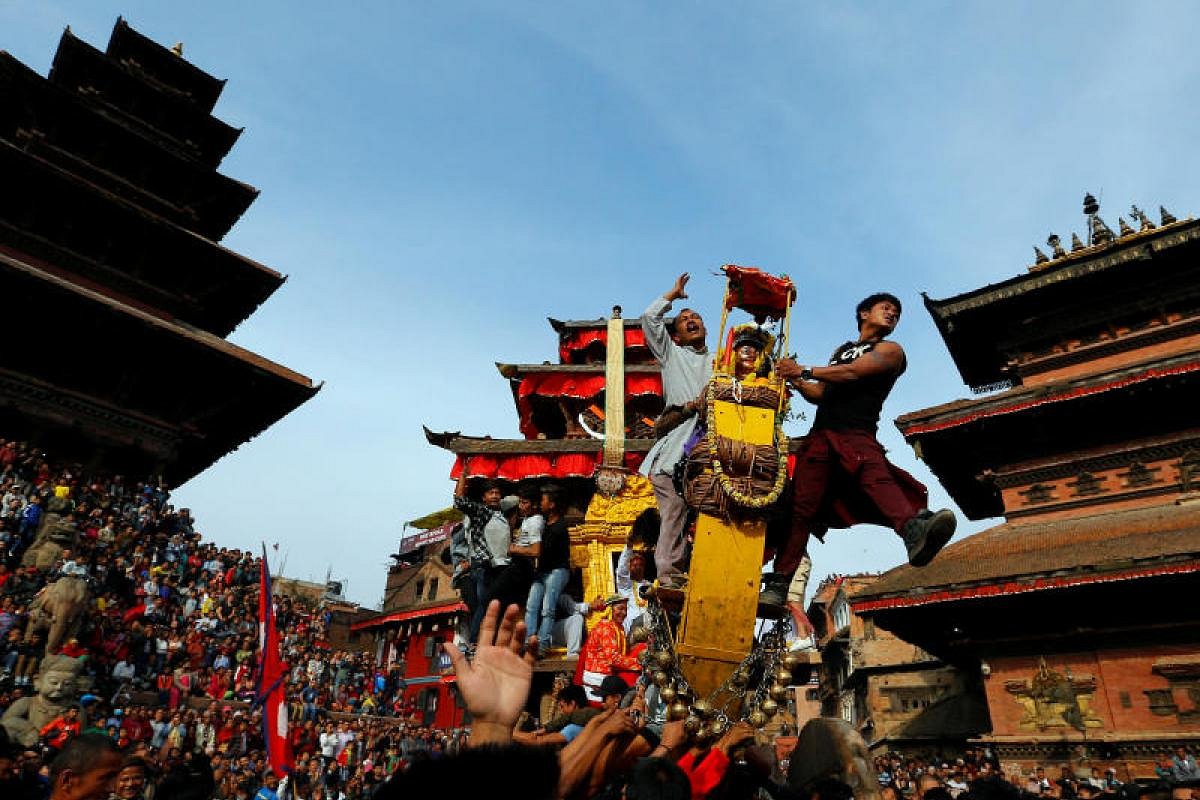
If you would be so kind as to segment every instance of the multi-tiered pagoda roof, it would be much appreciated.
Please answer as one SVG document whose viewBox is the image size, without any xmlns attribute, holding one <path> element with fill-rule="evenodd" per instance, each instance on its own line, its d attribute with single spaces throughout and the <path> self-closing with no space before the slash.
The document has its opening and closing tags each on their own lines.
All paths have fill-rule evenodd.
<svg viewBox="0 0 1200 800">
<path fill-rule="evenodd" d="M 218 244 L 256 197 L 257 190 L 216 170 L 242 131 L 212 116 L 224 83 L 170 50 L 151 41 L 119 19 L 103 52 L 65 31 L 47 79 L 0 50 L 0 166 L 7 188 L 0 203 L 0 291 L 23 302 L 11 305 L 1 321 L 7 340 L 35 358 L 14 355 L 0 363 L 0 399 L 3 421 L 38 441 L 54 441 L 56 450 L 89 460 L 101 453 L 115 468 L 141 472 L 161 469 L 171 482 L 185 481 L 295 408 L 318 391 L 309 379 L 224 339 L 286 280 L 279 272 Z"/>
</svg>

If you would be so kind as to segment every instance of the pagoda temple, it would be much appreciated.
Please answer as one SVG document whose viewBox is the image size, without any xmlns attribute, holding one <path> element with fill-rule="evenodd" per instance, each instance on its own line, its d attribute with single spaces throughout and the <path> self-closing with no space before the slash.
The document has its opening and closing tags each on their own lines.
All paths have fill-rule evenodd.
<svg viewBox="0 0 1200 800">
<path fill-rule="evenodd" d="M 257 189 L 219 173 L 218 167 L 242 132 L 211 114 L 225 83 L 184 59 L 181 45 L 167 50 L 118 19 L 104 52 L 64 31 L 47 79 L 0 50 L 0 170 L 7 186 L 0 203 L 0 293 L 21 301 L 9 303 L 0 326 L 10 346 L 0 364 L 0 429 L 76 461 L 136 475 L 160 474 L 170 486 L 185 482 L 295 409 L 319 390 L 308 378 L 225 339 L 282 285 L 285 276 L 218 243 L 258 195 Z"/>
<path fill-rule="evenodd" d="M 1157 223 L 1135 206 L 1113 232 L 1090 195 L 1085 199 L 1086 233 L 1067 246 L 1055 235 L 1024 274 L 955 297 L 924 301 L 965 383 L 980 395 L 905 414 L 895 424 L 970 519 L 1004 516 L 1004 523 L 949 545 L 927 568 L 898 567 L 851 597 L 853 612 L 943 660 L 980 674 L 992 730 L 976 742 L 991 747 L 1009 770 L 1026 769 L 1035 764 L 1069 763 L 1077 769 L 1115 767 L 1122 780 L 1153 776 L 1153 760 L 1178 745 L 1200 741 L 1200 492 L 1200 221 L 1178 219 L 1162 208 Z"/>
<path fill-rule="evenodd" d="M 499 479 L 515 485 L 523 481 L 554 482 L 562 487 L 568 500 L 572 542 L 572 565 L 582 571 L 567 591 L 582 600 L 615 592 L 615 563 L 638 519 L 656 506 L 648 481 L 631 481 L 619 495 L 608 497 L 595 491 L 595 474 L 605 457 L 606 369 L 610 321 L 603 318 L 585 321 L 548 320 L 558 339 L 558 363 L 496 364 L 501 376 L 509 381 L 523 439 L 503 439 L 426 431 L 428 441 L 455 454 L 451 477 L 456 479 L 464 468 L 470 479 Z M 636 471 L 653 443 L 653 421 L 664 408 L 660 369 L 646 345 L 639 318 L 618 321 L 623 334 L 624 416 L 622 466 Z"/>
</svg>

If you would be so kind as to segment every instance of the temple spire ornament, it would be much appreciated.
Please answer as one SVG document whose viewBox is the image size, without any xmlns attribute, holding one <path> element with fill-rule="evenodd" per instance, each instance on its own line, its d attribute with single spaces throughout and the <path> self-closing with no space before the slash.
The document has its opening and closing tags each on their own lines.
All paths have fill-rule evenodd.
<svg viewBox="0 0 1200 800">
<path fill-rule="evenodd" d="M 1041 264 L 1049 262 L 1050 259 L 1036 246 L 1034 246 L 1035 256 L 1035 264 Z"/>
<path fill-rule="evenodd" d="M 1089 245 L 1096 245 L 1109 243 L 1115 238 L 1112 231 L 1098 214 L 1100 205 L 1093 195 L 1086 193 L 1083 202 L 1084 212 L 1088 219 L 1088 233 Z"/>
<path fill-rule="evenodd" d="M 1135 232 L 1133 228 L 1129 225 L 1123 217 L 1119 217 L 1119 234 L 1122 238 L 1128 236 L 1133 235 Z"/>
<path fill-rule="evenodd" d="M 1140 231 L 1145 232 L 1156 228 L 1155 224 L 1152 222 L 1142 209 L 1132 204 L 1130 213 L 1132 218 L 1138 222 L 1140 227 Z"/>
<path fill-rule="evenodd" d="M 1085 249 L 1085 246 L 1076 233 L 1072 232 L 1072 239 L 1071 252 L 1076 252 Z"/>
<path fill-rule="evenodd" d="M 1168 211 L 1164 206 L 1160 205 L 1160 219 L 1163 226 L 1169 225 L 1176 222 L 1177 218 Z"/>
<path fill-rule="evenodd" d="M 1062 245 L 1060 237 L 1056 234 L 1052 234 L 1047 238 L 1047 243 L 1052 249 L 1052 258 L 1056 259 L 1066 256 L 1066 251 Z"/>
</svg>

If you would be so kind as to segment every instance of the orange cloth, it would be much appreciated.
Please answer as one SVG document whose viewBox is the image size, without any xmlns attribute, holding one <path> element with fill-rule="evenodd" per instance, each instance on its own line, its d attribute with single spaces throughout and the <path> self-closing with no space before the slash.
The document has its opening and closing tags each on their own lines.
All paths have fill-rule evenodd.
<svg viewBox="0 0 1200 800">
<path fill-rule="evenodd" d="M 636 657 L 626 654 L 626 639 L 623 629 L 611 619 L 602 619 L 589 634 L 580 658 L 583 670 L 607 675 L 626 670 L 633 671 L 641 670 Z"/>
</svg>

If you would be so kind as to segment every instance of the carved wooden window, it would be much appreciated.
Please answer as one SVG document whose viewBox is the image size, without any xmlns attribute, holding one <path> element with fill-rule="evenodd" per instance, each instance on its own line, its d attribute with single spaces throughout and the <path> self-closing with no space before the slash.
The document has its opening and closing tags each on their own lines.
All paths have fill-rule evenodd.
<svg viewBox="0 0 1200 800">
<path fill-rule="evenodd" d="M 414 600 L 419 601 L 422 599 L 425 583 L 424 578 L 418 578 L 415 583 L 415 593 Z"/>
<path fill-rule="evenodd" d="M 1171 716 L 1176 714 L 1178 707 L 1174 701 L 1173 694 L 1171 689 L 1157 689 L 1153 690 L 1143 690 L 1148 698 L 1150 711 L 1155 715 L 1160 716 Z"/>
<path fill-rule="evenodd" d="M 1080 472 L 1075 481 L 1068 484 L 1074 489 L 1075 496 L 1086 496 L 1100 494 L 1103 490 L 1103 478 L 1096 476 L 1089 472 Z"/>
<path fill-rule="evenodd" d="M 1024 497 L 1025 505 L 1030 505 L 1048 502 L 1053 499 L 1053 487 L 1047 484 L 1037 483 L 1018 493 Z"/>
<path fill-rule="evenodd" d="M 1144 464 L 1137 462 L 1131 464 L 1127 472 L 1119 474 L 1124 479 L 1126 487 L 1131 488 L 1141 487 L 1151 485 L 1159 481 L 1156 474 L 1159 470 L 1158 466 L 1152 469 L 1147 468 Z"/>
<path fill-rule="evenodd" d="M 434 578 L 429 581 L 429 589 L 427 599 L 432 600 L 436 598 L 440 579 Z"/>
</svg>

